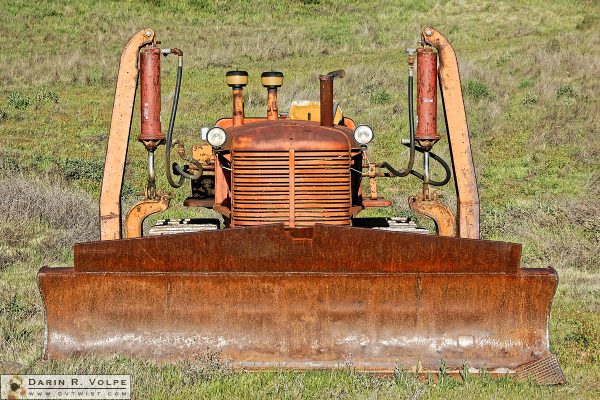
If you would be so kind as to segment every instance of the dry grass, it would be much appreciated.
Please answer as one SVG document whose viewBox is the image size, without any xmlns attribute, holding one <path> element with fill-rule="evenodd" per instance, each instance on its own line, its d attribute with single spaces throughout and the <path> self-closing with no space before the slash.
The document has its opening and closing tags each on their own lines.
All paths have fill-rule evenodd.
<svg viewBox="0 0 600 400">
<path fill-rule="evenodd" d="M 36 246 L 36 250 L 48 257 L 50 261 L 62 261 L 62 252 L 71 248 L 73 243 L 98 239 L 97 205 L 86 193 L 77 191 L 50 180 L 38 179 L 30 179 L 17 175 L 0 178 L 0 213 L 6 217 L 0 224 L 0 242 L 9 247 L 28 244 Z M 53 233 L 45 237 L 31 231 L 32 226 L 44 227 Z"/>
</svg>

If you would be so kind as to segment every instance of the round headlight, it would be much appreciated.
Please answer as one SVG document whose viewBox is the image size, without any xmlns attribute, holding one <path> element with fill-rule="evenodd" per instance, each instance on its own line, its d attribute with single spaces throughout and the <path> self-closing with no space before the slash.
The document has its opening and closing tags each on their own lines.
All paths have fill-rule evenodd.
<svg viewBox="0 0 600 400">
<path fill-rule="evenodd" d="M 214 127 L 207 131 L 207 139 L 208 143 L 214 147 L 219 147 L 223 145 L 226 139 L 226 133 L 222 128 L 218 127 Z"/>
<path fill-rule="evenodd" d="M 354 137 L 357 142 L 362 145 L 365 145 L 372 141 L 374 134 L 373 136 L 373 131 L 369 126 L 365 125 L 359 125 L 355 128 L 354 133 Z"/>
</svg>

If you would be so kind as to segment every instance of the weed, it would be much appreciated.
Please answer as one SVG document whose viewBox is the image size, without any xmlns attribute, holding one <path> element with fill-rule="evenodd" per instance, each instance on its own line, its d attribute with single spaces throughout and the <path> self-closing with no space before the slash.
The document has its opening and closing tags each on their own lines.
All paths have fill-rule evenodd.
<svg viewBox="0 0 600 400">
<path fill-rule="evenodd" d="M 369 98 L 371 103 L 376 105 L 380 105 L 389 103 L 391 100 L 391 96 L 385 89 L 381 88 L 375 90 L 370 93 Z"/>
<path fill-rule="evenodd" d="M 538 99 L 539 100 L 537 95 L 530 93 L 526 93 L 522 102 L 523 105 L 534 105 L 538 103 Z"/>
<path fill-rule="evenodd" d="M 0 230 L 5 236 L 0 239 L 1 243 L 9 243 L 10 237 L 16 235 L 21 235 L 26 239 L 26 235 L 32 235 L 28 231 L 30 223 L 45 224 L 55 230 L 54 240 L 61 238 L 57 243 L 68 248 L 76 241 L 85 241 L 94 239 L 97 234 L 97 213 L 96 206 L 87 195 L 57 183 L 52 184 L 39 180 L 27 180 L 16 174 L 8 178 L 0 178 L 0 214 L 9 221 L 13 222 L 11 231 L 5 228 Z M 18 221 L 29 221 L 27 225 L 20 225 Z M 43 231 L 41 228 L 35 235 L 42 235 Z M 43 245 L 42 241 L 37 245 Z"/>
<path fill-rule="evenodd" d="M 576 28 L 578 30 L 584 30 L 597 26 L 598 20 L 598 16 L 595 14 L 585 14 L 583 18 L 580 22 L 577 23 Z"/>
<path fill-rule="evenodd" d="M 575 343 L 579 346 L 588 347 L 590 343 L 590 339 L 589 330 L 586 326 L 581 320 L 570 319 L 565 322 L 571 325 L 571 330 L 566 333 L 564 337 L 565 340 L 571 342 Z"/>
<path fill-rule="evenodd" d="M 475 100 L 489 99 L 493 99 L 494 96 L 490 88 L 484 83 L 480 81 L 476 80 L 467 80 L 464 89 L 466 95 L 471 98 Z"/>
<path fill-rule="evenodd" d="M 557 53 L 559 52 L 561 48 L 559 40 L 555 38 L 551 38 L 546 44 L 546 50 L 553 53 Z"/>
<path fill-rule="evenodd" d="M 501 66 L 509 62 L 512 58 L 513 57 L 511 53 L 505 53 L 496 60 L 496 66 Z"/>
<path fill-rule="evenodd" d="M 533 87 L 535 85 L 535 81 L 532 79 L 526 79 L 522 81 L 521 81 L 518 87 L 521 89 Z"/>
<path fill-rule="evenodd" d="M 222 358 L 220 352 L 207 349 L 206 353 L 198 353 L 189 359 L 183 360 L 180 364 L 183 374 L 183 383 L 187 385 L 193 385 L 200 382 L 207 381 L 217 378 L 223 377 L 232 372 L 231 365 Z"/>
<path fill-rule="evenodd" d="M 363 92 L 367 95 L 371 104 L 377 105 L 388 104 L 391 100 L 391 96 L 389 92 L 383 87 L 377 83 L 367 83 L 363 88 Z"/>
<path fill-rule="evenodd" d="M 469 381 L 470 377 L 470 373 L 468 364 L 465 362 L 463 365 L 460 373 L 461 377 L 465 383 Z"/>
<path fill-rule="evenodd" d="M 448 380 L 448 374 L 446 362 L 442 359 L 440 361 L 440 365 L 438 371 L 439 371 L 438 376 L 438 382 L 441 386 L 442 385 Z"/>
<path fill-rule="evenodd" d="M 385 32 L 379 31 L 375 33 L 375 43 L 377 43 L 379 45 L 385 45 L 387 42 L 388 44 L 389 39 Z"/>
<path fill-rule="evenodd" d="M 207 10 L 212 8 L 212 4 L 210 0 L 187 0 L 188 4 L 193 8 L 197 10 Z"/>
<path fill-rule="evenodd" d="M 77 158 L 69 158 L 60 162 L 60 167 L 64 177 L 71 180 L 82 179 L 88 179 L 98 181 L 102 178 L 104 164 L 101 160 L 89 160 Z"/>
<path fill-rule="evenodd" d="M 20 92 L 11 92 L 8 97 L 7 100 L 8 105 L 18 110 L 24 110 L 28 108 L 31 103 L 31 99 Z"/>
<path fill-rule="evenodd" d="M 0 109 L 0 121 L 3 121 L 7 119 L 8 118 L 8 114 L 2 109 Z"/>
<path fill-rule="evenodd" d="M 52 103 L 58 103 L 59 98 L 57 93 L 47 88 L 42 88 L 36 93 L 35 97 L 35 101 L 39 103 L 43 102 Z"/>
<path fill-rule="evenodd" d="M 563 97 L 568 98 L 574 98 L 578 97 L 572 85 L 568 84 L 569 85 L 562 85 L 557 88 L 556 93 L 556 98 L 559 99 Z"/>
<path fill-rule="evenodd" d="M 16 263 L 24 261 L 26 258 L 21 252 L 17 250 L 17 251 L 4 248 L 0 248 L 2 250 L 0 253 L 0 272 L 5 270 Z"/>
</svg>

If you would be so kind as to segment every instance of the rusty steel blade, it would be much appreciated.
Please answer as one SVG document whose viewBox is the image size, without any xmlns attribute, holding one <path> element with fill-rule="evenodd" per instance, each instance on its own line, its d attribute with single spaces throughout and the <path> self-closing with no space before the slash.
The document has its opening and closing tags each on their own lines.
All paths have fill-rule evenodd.
<svg viewBox="0 0 600 400">
<path fill-rule="evenodd" d="M 313 228 L 285 229 L 280 225 L 276 225 L 81 244 L 76 245 L 74 268 L 41 268 L 38 278 L 47 316 L 46 358 L 55 358 L 88 353 L 104 354 L 121 353 L 153 358 L 181 359 L 203 350 L 218 350 L 240 368 L 329 368 L 348 364 L 371 371 L 393 371 L 395 367 L 437 369 L 442 361 L 450 369 L 465 366 L 489 370 L 504 368 L 514 372 L 519 366 L 550 356 L 548 338 L 549 310 L 558 279 L 554 269 L 519 269 L 520 245 L 507 243 L 320 225 Z"/>
</svg>

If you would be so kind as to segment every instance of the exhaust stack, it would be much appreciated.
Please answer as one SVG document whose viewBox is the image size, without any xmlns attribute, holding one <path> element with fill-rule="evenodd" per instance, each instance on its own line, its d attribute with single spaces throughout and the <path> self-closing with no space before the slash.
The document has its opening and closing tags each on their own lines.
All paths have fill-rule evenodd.
<svg viewBox="0 0 600 400">
<path fill-rule="evenodd" d="M 333 81 L 334 77 L 328 74 L 319 76 L 320 84 L 320 126 L 332 127 L 334 126 L 333 121 L 334 116 L 333 113 Z"/>
<path fill-rule="evenodd" d="M 333 80 L 336 78 L 343 78 L 345 74 L 345 71 L 340 69 L 328 73 L 328 74 L 319 76 L 320 84 L 320 126 L 334 127 L 334 114 L 335 116 L 333 98 Z"/>
<path fill-rule="evenodd" d="M 232 118 L 233 120 L 233 126 L 239 126 L 243 125 L 244 117 L 243 89 L 248 83 L 248 75 L 247 71 L 237 71 L 228 71 L 226 74 L 226 84 L 232 88 L 233 112 Z"/>
</svg>

